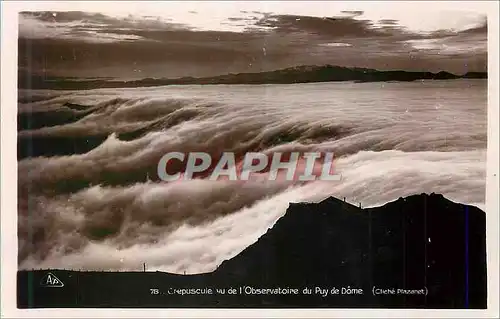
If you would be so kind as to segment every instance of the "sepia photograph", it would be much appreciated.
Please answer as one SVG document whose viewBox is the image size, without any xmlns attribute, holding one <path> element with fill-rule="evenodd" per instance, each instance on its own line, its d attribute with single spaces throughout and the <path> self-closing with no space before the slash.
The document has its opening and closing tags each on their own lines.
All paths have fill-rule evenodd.
<svg viewBox="0 0 500 319">
<path fill-rule="evenodd" d="M 15 211 L 3 211 L 16 219 L 15 300 L 17 309 L 75 308 L 388 309 L 488 309 L 490 298 L 499 299 L 488 287 L 490 270 L 487 230 L 491 214 L 497 216 L 499 208 L 487 204 L 487 179 L 492 175 L 498 189 L 498 167 L 488 171 L 490 147 L 498 148 L 498 129 L 489 127 L 488 45 L 492 3 L 412 1 L 369 2 L 329 1 L 225 1 L 91 2 L 65 1 L 44 6 L 25 5 L 16 14 L 17 35 L 16 44 L 16 105 L 1 104 L 14 113 L 16 163 L 17 179 L 1 186 L 12 191 Z"/>
</svg>

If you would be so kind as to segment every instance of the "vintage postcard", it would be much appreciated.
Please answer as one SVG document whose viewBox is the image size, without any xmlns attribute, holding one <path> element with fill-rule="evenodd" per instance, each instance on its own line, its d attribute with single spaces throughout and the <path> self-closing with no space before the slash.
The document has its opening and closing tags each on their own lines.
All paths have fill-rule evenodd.
<svg viewBox="0 0 500 319">
<path fill-rule="evenodd" d="M 342 315 L 379 316 L 392 312 L 404 316 L 441 316 L 452 311 L 461 316 L 498 316 L 498 2 L 357 2 L 353 1 L 195 2 L 19 1 L 2 4 L 2 269 L 2 292 L 12 305 L 6 317 L 122 315 L 115 308 L 146 311 L 141 316 L 170 315 L 237 316 L 334 316 L 350 309 L 359 312 Z"/>
</svg>

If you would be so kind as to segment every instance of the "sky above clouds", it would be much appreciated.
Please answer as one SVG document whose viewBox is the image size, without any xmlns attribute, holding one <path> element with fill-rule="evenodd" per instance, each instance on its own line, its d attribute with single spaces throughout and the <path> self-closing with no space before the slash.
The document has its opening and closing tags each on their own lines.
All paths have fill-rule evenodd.
<svg viewBox="0 0 500 319">
<path fill-rule="evenodd" d="M 49 8 L 34 4 L 33 9 L 19 14 L 19 72 L 58 76 L 135 78 L 156 77 L 207 76 L 229 73 L 266 71 L 299 65 L 316 65 L 331 64 L 352 67 L 437 71 L 444 70 L 461 74 L 470 71 L 487 71 L 487 40 L 486 13 L 476 2 L 341 2 L 272 1 L 268 2 L 152 2 L 140 3 L 131 1 L 119 3 L 55 3 Z"/>
</svg>

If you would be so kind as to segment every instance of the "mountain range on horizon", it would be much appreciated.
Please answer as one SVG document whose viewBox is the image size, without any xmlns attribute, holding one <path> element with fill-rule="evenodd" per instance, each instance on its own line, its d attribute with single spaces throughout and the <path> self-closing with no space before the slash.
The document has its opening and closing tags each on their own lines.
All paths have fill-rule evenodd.
<svg viewBox="0 0 500 319">
<path fill-rule="evenodd" d="M 46 77 L 42 75 L 33 75 L 19 74 L 18 87 L 22 89 L 53 89 L 72 90 L 106 88 L 149 87 L 155 86 L 174 85 L 239 84 L 284 84 L 345 81 L 364 82 L 378 82 L 399 81 L 404 82 L 420 80 L 480 79 L 487 79 L 487 72 L 468 72 L 462 75 L 458 75 L 445 71 L 441 71 L 436 73 L 423 71 L 379 70 L 374 69 L 328 65 L 318 66 L 303 65 L 278 70 L 253 73 L 231 73 L 223 75 L 204 77 L 156 78 L 146 78 L 134 80 L 122 80 L 102 78 L 84 79 L 61 77 Z"/>
</svg>

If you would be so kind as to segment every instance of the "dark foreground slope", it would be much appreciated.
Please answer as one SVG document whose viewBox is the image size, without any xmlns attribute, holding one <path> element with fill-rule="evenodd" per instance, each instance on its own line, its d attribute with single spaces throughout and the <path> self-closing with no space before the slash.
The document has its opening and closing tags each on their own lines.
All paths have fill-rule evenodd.
<svg viewBox="0 0 500 319">
<path fill-rule="evenodd" d="M 165 78 L 149 78 L 126 81 L 102 79 L 78 80 L 71 78 L 62 78 L 19 74 L 18 89 L 58 89 L 75 90 L 105 88 L 146 87 L 169 85 L 194 85 L 217 84 L 283 84 L 304 83 L 345 81 L 368 82 L 401 81 L 432 80 L 446 80 L 463 78 L 474 79 L 487 79 L 487 72 L 469 72 L 463 75 L 457 75 L 443 71 L 437 73 L 417 71 L 389 70 L 381 70 L 362 68 L 352 68 L 328 65 L 322 66 L 299 66 L 264 72 L 230 74 L 199 78 L 187 77 L 171 79 Z"/>
<path fill-rule="evenodd" d="M 318 204 L 291 204 L 286 214 L 256 242 L 232 259 L 225 261 L 212 273 L 186 276 L 157 272 L 83 272 L 58 270 L 20 271 L 18 275 L 18 304 L 19 308 L 36 307 L 277 307 L 351 307 L 418 308 L 486 308 L 486 276 L 485 213 L 478 208 L 451 202 L 439 194 L 409 196 L 376 208 L 361 209 L 334 198 L 329 198 Z M 52 274 L 63 283 L 64 287 L 47 287 L 47 273 Z"/>
</svg>

